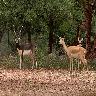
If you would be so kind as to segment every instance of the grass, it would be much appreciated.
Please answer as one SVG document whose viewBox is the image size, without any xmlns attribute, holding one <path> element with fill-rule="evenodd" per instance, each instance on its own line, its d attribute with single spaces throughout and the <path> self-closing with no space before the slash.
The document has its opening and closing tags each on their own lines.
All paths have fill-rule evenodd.
<svg viewBox="0 0 96 96">
<path fill-rule="evenodd" d="M 43 58 L 39 57 L 37 59 L 38 64 L 38 68 L 42 68 L 40 67 L 47 68 L 62 68 L 67 67 L 68 64 L 65 64 L 68 62 L 61 60 L 60 62 L 60 58 L 52 56 L 43 56 Z M 0 59 L 0 67 L 5 69 L 8 68 L 13 68 L 11 69 L 15 68 L 19 68 L 19 58 L 16 54 L 15 56 L 2 56 Z M 30 69 L 32 66 L 32 62 L 30 58 L 26 56 L 25 58 L 24 56 L 24 60 L 22 66 L 23 69 L 26 68 Z"/>
<path fill-rule="evenodd" d="M 41 52 L 41 55 L 40 52 L 38 56 L 37 54 L 37 68 L 45 68 L 52 69 L 50 68 L 54 69 L 52 68 L 57 69 L 67 69 L 67 71 L 69 67 L 69 63 L 67 58 L 64 54 L 64 56 L 59 56 L 55 54 L 45 55 Z M 17 55 L 12 56 L 14 55 L 12 55 L 8 55 L 10 56 L 1 56 L 0 59 L 0 67 L 6 69 L 15 69 L 13 68 L 18 69 L 19 69 L 19 56 Z M 22 66 L 23 69 L 31 69 L 32 67 L 32 62 L 30 58 L 26 56 L 25 58 L 24 56 L 24 60 Z M 96 61 L 94 58 L 94 60 L 88 63 L 89 69 L 93 71 L 94 70 L 96 70 Z M 78 68 L 77 67 L 77 65 L 74 61 L 74 69 Z M 84 65 L 80 65 L 80 70 L 82 70 L 83 66 Z"/>
</svg>

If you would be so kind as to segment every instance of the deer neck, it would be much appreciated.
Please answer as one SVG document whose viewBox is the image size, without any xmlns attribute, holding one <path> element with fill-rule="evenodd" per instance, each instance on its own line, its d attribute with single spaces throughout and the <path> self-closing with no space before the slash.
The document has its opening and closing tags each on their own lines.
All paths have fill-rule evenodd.
<svg viewBox="0 0 96 96">
<path fill-rule="evenodd" d="M 68 48 L 65 43 L 65 42 L 62 43 L 64 50 L 68 53 L 69 53 Z"/>
<path fill-rule="evenodd" d="M 16 43 L 16 48 L 20 49 L 20 47 L 19 43 Z"/>
</svg>

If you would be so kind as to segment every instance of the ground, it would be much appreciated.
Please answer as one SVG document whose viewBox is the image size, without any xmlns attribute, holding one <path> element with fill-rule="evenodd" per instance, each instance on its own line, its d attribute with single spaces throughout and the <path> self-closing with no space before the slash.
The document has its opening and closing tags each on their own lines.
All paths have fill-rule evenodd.
<svg viewBox="0 0 96 96">
<path fill-rule="evenodd" d="M 35 69 L 31 70 L 23 69 L 22 70 L 16 69 L 0 69 L 0 96 L 96 96 L 96 72 L 94 71 L 86 71 L 78 72 L 74 71 L 71 75 L 68 71 L 61 69 L 56 70 L 54 69 Z"/>
</svg>

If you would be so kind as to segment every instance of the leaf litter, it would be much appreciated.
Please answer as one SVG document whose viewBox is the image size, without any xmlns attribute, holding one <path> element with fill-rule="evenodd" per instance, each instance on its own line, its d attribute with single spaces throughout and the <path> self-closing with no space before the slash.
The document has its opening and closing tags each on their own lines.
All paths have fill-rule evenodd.
<svg viewBox="0 0 96 96">
<path fill-rule="evenodd" d="M 96 72 L 94 71 L 83 71 L 79 72 L 73 71 L 75 72 L 71 73 L 65 70 L 61 69 L 55 70 L 57 69 L 46 69 L 40 68 L 42 69 L 32 69 L 34 70 L 22 69 L 23 70 L 16 69 L 10 70 L 12 69 L 0 69 L 0 96 L 96 96 Z"/>
</svg>

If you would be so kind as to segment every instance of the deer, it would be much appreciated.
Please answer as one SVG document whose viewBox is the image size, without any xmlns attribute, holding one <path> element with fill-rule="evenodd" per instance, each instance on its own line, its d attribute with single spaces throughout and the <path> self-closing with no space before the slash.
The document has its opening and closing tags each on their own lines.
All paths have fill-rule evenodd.
<svg viewBox="0 0 96 96">
<path fill-rule="evenodd" d="M 83 38 L 80 39 L 80 37 L 78 37 L 78 43 L 80 44 L 76 45 L 82 47 L 82 44 Z M 79 68 L 79 64 L 81 64 L 81 61 L 79 60 L 76 61 L 79 62 L 78 65 L 78 70 Z"/>
<path fill-rule="evenodd" d="M 16 48 L 19 56 L 20 58 L 20 66 L 19 66 L 21 70 L 21 66 L 23 61 L 23 57 L 26 56 L 26 55 L 31 57 L 33 65 L 32 67 L 33 67 L 35 62 L 36 64 L 36 68 L 37 66 L 37 61 L 34 59 L 36 59 L 35 56 L 35 48 L 33 44 L 32 43 L 20 44 L 20 38 L 16 38 L 15 40 L 16 44 Z"/>
<path fill-rule="evenodd" d="M 75 58 L 81 61 L 84 65 L 84 66 L 87 65 L 87 61 L 85 57 L 86 53 L 86 49 L 80 46 L 71 46 L 67 47 L 65 43 L 64 38 L 59 37 L 59 40 L 60 38 L 59 44 L 63 45 L 63 47 L 65 51 L 66 52 L 68 57 L 69 57 L 70 65 L 70 71 L 73 71 L 73 59 Z"/>
</svg>

